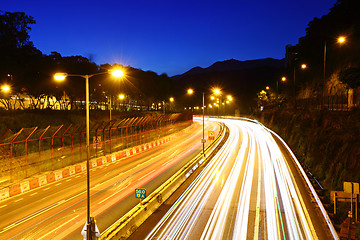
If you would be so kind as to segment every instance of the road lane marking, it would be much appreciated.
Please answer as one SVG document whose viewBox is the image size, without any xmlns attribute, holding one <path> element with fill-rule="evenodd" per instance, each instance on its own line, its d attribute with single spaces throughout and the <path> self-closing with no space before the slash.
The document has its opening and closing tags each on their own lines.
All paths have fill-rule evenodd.
<svg viewBox="0 0 360 240">
<path fill-rule="evenodd" d="M 49 211 L 54 208 L 81 195 L 85 193 L 87 191 L 84 191 L 72 197 L 65 200 L 65 199 L 50 205 L 49 206 L 42 209 L 21 219 L 17 221 L 2 229 L 2 231 L 0 231 L 0 234 L 5 232 L 13 228 L 34 218 L 44 213 Z"/>
<path fill-rule="evenodd" d="M 149 175 L 155 171 L 156 170 L 152 170 L 152 171 L 140 178 L 137 180 L 139 181 Z"/>
<path fill-rule="evenodd" d="M 80 216 L 78 215 L 76 215 L 76 216 L 72 218 L 56 228 L 49 232 L 43 236 L 39 238 L 38 239 L 38 240 L 43 239 L 49 235 L 50 234 L 57 231 L 57 230 L 67 224 L 72 221 L 76 218 Z"/>
<path fill-rule="evenodd" d="M 24 199 L 22 198 L 19 199 L 12 202 L 18 202 Z"/>
<path fill-rule="evenodd" d="M 255 224 L 254 229 L 255 233 L 254 234 L 254 238 L 255 240 L 259 239 L 259 232 L 260 228 L 259 224 L 260 220 L 260 204 L 261 186 L 261 162 L 259 158 L 258 161 L 258 181 L 257 194 L 256 211 Z"/>
</svg>

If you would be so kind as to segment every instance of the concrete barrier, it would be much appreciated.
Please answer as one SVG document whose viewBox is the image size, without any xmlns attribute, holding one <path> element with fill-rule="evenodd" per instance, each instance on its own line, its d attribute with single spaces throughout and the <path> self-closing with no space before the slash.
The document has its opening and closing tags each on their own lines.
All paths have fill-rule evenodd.
<svg viewBox="0 0 360 240">
<path fill-rule="evenodd" d="M 0 200 L 6 199 L 6 198 L 10 197 L 9 188 L 3 188 L 5 189 L 1 189 L 0 192 Z"/>
<path fill-rule="evenodd" d="M 70 176 L 70 172 L 69 168 L 67 168 L 63 170 L 62 173 L 62 178 L 65 178 Z"/>
<path fill-rule="evenodd" d="M 49 173 L 51 174 L 47 174 L 47 183 L 50 183 L 55 181 L 56 180 L 55 177 L 55 173 Z"/>
<path fill-rule="evenodd" d="M 58 170 L 54 172 L 55 176 L 55 180 L 57 181 L 63 178 L 62 170 Z"/>
<path fill-rule="evenodd" d="M 76 165 L 71 166 L 51 172 L 41 176 L 19 183 L 13 185 L 2 189 L 0 189 L 0 200 L 8 198 L 29 190 L 34 189 L 38 187 L 43 186 L 47 184 L 82 172 L 86 172 L 86 162 Z M 117 153 L 112 154 L 107 156 L 95 159 L 90 160 L 89 167 L 90 169 L 127 157 L 144 151 L 154 147 L 154 142 L 158 141 L 154 141 L 149 143 L 123 150 Z M 166 139 L 170 139 L 174 138 L 174 135 L 166 137 Z M 164 137 L 164 143 L 165 139 Z M 155 145 L 158 146 L 158 144 Z"/>
<path fill-rule="evenodd" d="M 34 178 L 33 180 L 32 178 L 29 182 L 30 186 L 30 189 L 32 189 L 36 188 L 40 186 L 39 179 L 40 178 Z"/>
<path fill-rule="evenodd" d="M 20 183 L 21 187 L 21 191 L 22 193 L 30 190 L 30 186 L 29 181 L 25 181 Z"/>
<path fill-rule="evenodd" d="M 9 195 L 10 197 L 21 193 L 21 188 L 20 184 L 15 184 L 9 187 Z"/>
<path fill-rule="evenodd" d="M 75 168 L 75 173 L 79 173 L 82 172 L 82 168 L 81 165 L 76 165 Z"/>
<path fill-rule="evenodd" d="M 69 174 L 71 175 L 75 175 L 76 174 L 75 167 L 76 166 L 69 166 Z"/>
<path fill-rule="evenodd" d="M 47 177 L 45 174 L 44 176 L 40 176 L 39 179 L 39 185 L 42 186 L 46 185 L 47 183 Z"/>
<path fill-rule="evenodd" d="M 99 166 L 103 165 L 103 161 L 102 158 L 97 158 L 99 159 L 96 159 L 97 166 Z"/>
</svg>

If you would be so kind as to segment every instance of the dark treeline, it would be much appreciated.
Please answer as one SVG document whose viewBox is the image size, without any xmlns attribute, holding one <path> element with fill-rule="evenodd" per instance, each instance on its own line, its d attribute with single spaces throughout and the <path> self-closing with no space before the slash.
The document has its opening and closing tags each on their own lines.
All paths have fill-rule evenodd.
<svg viewBox="0 0 360 240">
<path fill-rule="evenodd" d="M 58 83 L 53 80 L 53 74 L 57 72 L 65 72 L 71 74 L 91 74 L 108 71 L 114 67 L 121 67 L 126 75 L 120 79 L 116 79 L 107 74 L 92 77 L 90 81 L 90 100 L 98 102 L 108 102 L 109 97 L 116 101 L 119 101 L 118 96 L 121 93 L 126 95 L 124 102 L 130 104 L 144 106 L 151 106 L 152 103 L 157 103 L 169 98 L 174 86 L 172 80 L 165 73 L 160 75 L 154 72 L 148 71 L 144 71 L 127 66 L 104 64 L 100 66 L 83 56 L 63 56 L 59 53 L 54 51 L 50 55 L 46 55 L 36 48 L 30 38 L 31 25 L 36 24 L 35 18 L 22 12 L 4 12 L 0 11 L 0 85 L 6 84 L 11 87 L 11 94 L 5 94 L 4 91 L 0 91 L 1 99 L 0 108 L 32 109 L 47 108 L 52 108 L 54 101 L 49 101 L 49 98 L 56 99 L 58 105 L 60 104 L 62 109 L 77 109 L 82 108 L 82 102 L 85 98 L 85 83 L 84 79 L 77 77 L 68 77 L 65 82 Z M 17 103 L 15 107 L 9 106 L 10 102 L 9 100 L 10 96 L 17 97 Z M 25 105 L 24 100 L 25 96 L 30 102 Z M 61 102 L 60 99 L 64 98 L 68 101 Z"/>
<path fill-rule="evenodd" d="M 295 46 L 287 46 L 288 74 L 289 79 L 293 79 L 294 73 L 294 69 L 296 69 L 296 82 L 297 90 L 301 93 L 300 88 L 304 95 L 307 89 L 308 95 L 335 94 L 350 88 L 355 88 L 360 86 L 360 56 L 359 52 L 360 48 L 360 17 L 359 13 L 360 9 L 360 1 L 356 0 L 338 0 L 330 10 L 330 12 L 320 18 L 314 18 L 308 25 L 305 36 L 299 39 L 299 43 Z M 308 65 L 306 70 L 300 70 L 300 65 L 304 63 Z M 346 40 L 342 43 L 337 42 L 340 35 Z"/>
</svg>

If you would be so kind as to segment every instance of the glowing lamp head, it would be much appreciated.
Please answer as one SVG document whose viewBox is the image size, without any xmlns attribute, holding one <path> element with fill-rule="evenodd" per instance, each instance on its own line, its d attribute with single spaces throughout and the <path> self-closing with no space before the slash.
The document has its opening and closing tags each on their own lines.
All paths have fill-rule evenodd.
<svg viewBox="0 0 360 240">
<path fill-rule="evenodd" d="M 174 98 L 172 97 L 168 100 L 170 100 L 170 102 L 174 102 Z"/>
<path fill-rule="evenodd" d="M 117 69 L 117 70 L 112 71 L 112 74 L 113 76 L 119 78 L 117 77 L 122 77 L 124 74 L 122 70 Z"/>
<path fill-rule="evenodd" d="M 119 100 L 120 98 L 121 100 L 125 98 L 124 94 L 120 94 L 119 96 Z"/>
<path fill-rule="evenodd" d="M 306 64 L 302 64 L 301 67 L 302 69 L 306 69 L 307 67 L 307 65 Z"/>
<path fill-rule="evenodd" d="M 281 81 L 282 80 L 284 83 L 286 81 L 286 77 L 282 77 Z"/>
<path fill-rule="evenodd" d="M 54 79 L 57 81 L 61 81 L 60 82 L 65 80 L 67 76 L 67 74 L 65 73 L 57 73 L 54 75 Z"/>
<path fill-rule="evenodd" d="M 4 85 L 0 88 L 5 92 L 9 92 L 10 91 L 10 87 L 8 85 Z"/>
<path fill-rule="evenodd" d="M 193 88 L 192 90 L 191 88 L 187 90 L 187 93 L 190 95 L 194 94 L 193 93 Z"/>
<path fill-rule="evenodd" d="M 217 88 L 213 90 L 215 95 L 219 95 L 220 93 L 220 89 L 217 89 Z"/>
<path fill-rule="evenodd" d="M 341 44 L 345 43 L 346 39 L 344 36 L 340 36 L 338 39 L 338 43 Z"/>
</svg>

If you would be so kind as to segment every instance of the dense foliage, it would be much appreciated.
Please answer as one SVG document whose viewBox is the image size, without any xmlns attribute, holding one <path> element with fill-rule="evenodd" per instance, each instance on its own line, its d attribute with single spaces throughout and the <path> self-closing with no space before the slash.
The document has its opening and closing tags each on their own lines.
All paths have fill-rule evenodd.
<svg viewBox="0 0 360 240">
<path fill-rule="evenodd" d="M 298 67 L 299 64 L 306 63 L 309 69 L 296 76 L 298 82 L 301 86 L 310 85 L 318 89 L 323 89 L 328 81 L 335 75 L 349 68 L 360 68 L 360 57 L 359 53 L 360 49 L 360 17 L 359 13 L 360 7 L 360 1 L 356 0 L 338 0 L 335 5 L 331 8 L 329 13 L 319 18 L 314 18 L 308 25 L 305 36 L 299 39 L 299 44 L 296 45 L 294 50 L 297 54 L 292 55 L 291 64 L 288 70 L 291 77 L 293 74 L 293 69 Z M 337 42 L 339 36 L 345 37 L 345 42 L 341 43 Z M 343 82 L 348 81 L 342 77 Z"/>
</svg>

